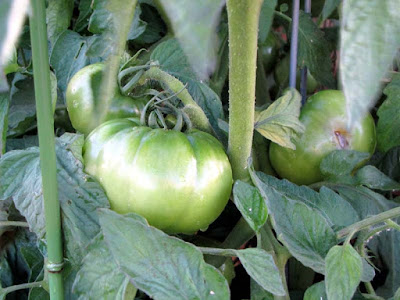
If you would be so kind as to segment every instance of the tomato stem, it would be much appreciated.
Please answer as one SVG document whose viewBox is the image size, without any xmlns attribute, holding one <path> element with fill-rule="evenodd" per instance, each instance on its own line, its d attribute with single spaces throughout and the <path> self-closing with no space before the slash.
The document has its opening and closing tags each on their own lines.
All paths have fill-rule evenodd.
<svg viewBox="0 0 400 300">
<path fill-rule="evenodd" d="M 228 153 L 232 166 L 234 179 L 249 180 L 249 175 L 247 167 L 247 160 L 251 153 L 254 124 L 255 95 L 256 83 L 256 72 L 257 50 L 259 15 L 263 0 L 227 0 L 229 36 L 229 128 Z"/>
<path fill-rule="evenodd" d="M 27 222 L 17 221 L 1 221 L 0 223 L 0 227 L 7 226 L 26 227 L 29 227 L 29 224 Z"/>
<path fill-rule="evenodd" d="M 4 288 L 1 289 L 1 295 L 4 296 L 10 293 L 20 290 L 24 289 L 28 289 L 42 287 L 45 282 L 43 281 L 39 281 L 37 282 L 25 283 L 23 284 L 15 285 Z"/>
<path fill-rule="evenodd" d="M 356 232 L 362 230 L 371 226 L 377 224 L 384 222 L 396 217 L 400 216 L 400 207 L 397 207 L 381 213 L 358 222 L 351 225 L 337 232 L 337 239 L 341 239 L 345 237 L 354 232 Z"/>
</svg>

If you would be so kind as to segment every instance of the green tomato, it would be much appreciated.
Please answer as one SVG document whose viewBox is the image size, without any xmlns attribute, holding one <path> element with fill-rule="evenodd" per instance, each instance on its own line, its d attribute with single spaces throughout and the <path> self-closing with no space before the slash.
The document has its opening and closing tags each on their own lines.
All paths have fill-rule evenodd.
<svg viewBox="0 0 400 300">
<path fill-rule="evenodd" d="M 105 68 L 105 64 L 101 63 L 96 63 L 85 67 L 78 71 L 71 79 L 67 87 L 66 96 L 67 109 L 73 126 L 77 131 L 87 135 L 96 127 L 106 121 L 112 119 L 139 116 L 141 111 L 147 102 L 147 99 L 136 99 L 122 95 L 118 87 L 116 87 L 111 100 L 107 111 L 103 114 L 103 118 L 99 121 L 99 112 L 101 112 L 100 103 L 102 88 L 102 78 Z"/>
<path fill-rule="evenodd" d="M 221 144 L 209 134 L 196 130 L 185 133 L 172 130 L 154 129 L 140 125 L 137 119 L 130 118 L 112 120 L 104 123 L 95 129 L 87 138 L 83 147 L 85 168 L 86 172 L 96 178 L 102 185 L 108 197 L 112 210 L 122 214 L 133 212 L 145 217 L 150 224 L 168 233 L 180 233 L 191 234 L 200 229 L 204 229 L 220 215 L 227 203 L 231 193 L 232 183 L 232 170 L 228 159 Z"/>
<path fill-rule="evenodd" d="M 291 181 L 299 185 L 315 183 L 323 179 L 319 166 L 323 158 L 332 151 L 336 149 L 343 149 L 356 150 L 362 152 L 366 152 L 372 155 L 375 149 L 376 141 L 375 123 L 371 115 L 367 114 L 358 125 L 357 123 L 349 133 L 346 129 L 346 125 L 348 120 L 345 109 L 346 105 L 344 96 L 341 91 L 331 90 L 325 90 L 315 94 L 309 98 L 307 102 L 302 109 L 300 116 L 300 121 L 305 125 L 305 131 L 299 140 L 295 142 L 296 150 L 285 148 L 271 142 L 269 155 L 271 163 L 278 175 Z"/>
<path fill-rule="evenodd" d="M 278 55 L 279 42 L 274 33 L 270 32 L 267 37 L 267 38 L 263 44 L 259 45 L 259 52 L 261 56 L 264 67 L 266 73 L 269 73 L 272 69 L 277 59 Z"/>
<path fill-rule="evenodd" d="M 277 85 L 281 91 L 287 88 L 289 84 L 289 73 L 290 61 L 290 57 L 291 56 L 287 55 L 278 63 L 275 69 L 274 73 L 274 77 Z M 318 88 L 318 83 L 308 70 L 307 75 L 307 93 L 310 94 L 314 92 Z M 296 87 L 299 91 L 300 87 L 301 74 L 299 69 L 297 69 L 296 76 Z"/>
</svg>

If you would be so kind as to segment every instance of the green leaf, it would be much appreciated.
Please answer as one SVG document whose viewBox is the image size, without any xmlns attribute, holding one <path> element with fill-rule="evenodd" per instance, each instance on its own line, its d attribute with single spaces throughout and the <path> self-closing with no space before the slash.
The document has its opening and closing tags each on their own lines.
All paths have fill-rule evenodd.
<svg viewBox="0 0 400 300">
<path fill-rule="evenodd" d="M 252 279 L 250 277 L 250 290 L 251 300 L 274 300 L 274 298 L 273 294 L 270 293 L 265 290 Z"/>
<path fill-rule="evenodd" d="M 89 23 L 89 15 L 90 15 L 92 11 L 91 6 L 92 0 L 81 0 L 79 3 L 78 9 L 79 11 L 79 15 L 74 26 L 74 31 L 79 32 L 80 32 L 87 28 Z"/>
<path fill-rule="evenodd" d="M 44 238 L 45 224 L 43 209 L 43 204 L 40 198 L 41 184 L 37 184 L 36 180 L 40 178 L 39 157 L 39 153 L 38 148 L 31 148 L 27 150 L 19 150 L 8 152 L 4 155 L 2 157 L 0 161 L 0 172 L 1 176 L 0 181 L 0 199 L 4 200 L 12 196 L 16 207 L 26 219 L 30 226 L 30 230 L 36 233 L 39 238 Z M 30 197 L 35 199 L 39 198 L 40 199 L 31 201 Z M 23 187 L 26 183 L 27 187 Z"/>
<path fill-rule="evenodd" d="M 268 216 L 268 210 L 265 204 L 264 200 L 258 191 L 258 189 L 240 180 L 235 182 L 233 189 L 234 202 L 236 206 L 252 229 L 256 232 L 260 232 L 259 231 L 266 221 Z"/>
<path fill-rule="evenodd" d="M 64 295 L 64 299 L 78 300 L 78 297 L 73 293 L 72 288 L 75 279 L 80 266 L 75 264 L 71 264 L 68 260 L 63 261 L 65 262 L 63 270 L 63 275 Z"/>
<path fill-rule="evenodd" d="M 302 263 L 315 271 L 323 274 L 325 269 L 325 263 L 324 259 L 330 248 L 337 244 L 336 236 L 328 222 L 318 210 L 309 207 L 302 202 L 293 200 L 290 197 L 270 186 L 266 180 L 267 175 L 260 173 L 256 174 L 252 172 L 251 174 L 253 182 L 260 192 L 267 204 L 269 213 L 272 218 L 274 227 L 279 240 L 285 245 L 293 256 Z"/>
<path fill-rule="evenodd" d="M 303 300 L 328 300 L 328 298 L 326 294 L 325 286 L 325 282 L 323 281 L 319 282 L 314 284 L 306 290 Z"/>
<path fill-rule="evenodd" d="M 13 80 L 10 93 L 10 101 L 8 119 L 8 137 L 12 137 L 21 135 L 30 130 L 36 127 L 36 105 L 33 81 L 33 77 L 19 73 L 16 73 Z M 51 90 L 52 102 L 54 106 L 57 100 L 57 80 L 53 72 L 50 72 Z"/>
<path fill-rule="evenodd" d="M 354 169 L 369 158 L 370 154 L 351 150 L 335 150 L 330 153 L 325 157 L 323 159 L 320 165 L 320 169 L 324 177 L 324 178 L 335 181 L 340 179 L 351 174 Z"/>
<path fill-rule="evenodd" d="M 14 138 L 16 139 L 11 138 L 7 139 L 6 150 L 6 152 L 13 150 L 21 150 L 26 149 L 30 147 L 38 146 L 39 145 L 38 136 L 36 135 L 32 136 L 28 135 L 26 135 L 21 138 Z"/>
<path fill-rule="evenodd" d="M 356 178 L 359 184 L 360 184 L 372 189 L 376 189 L 385 191 L 398 190 L 400 189 L 400 183 L 393 180 L 380 171 L 376 167 L 368 165 L 359 170 L 356 174 Z"/>
<path fill-rule="evenodd" d="M 67 30 L 70 24 L 72 16 L 74 5 L 74 0 L 50 0 L 48 4 L 46 11 L 46 15 L 48 38 L 51 44 L 55 44 L 54 43 L 58 35 L 62 33 L 63 31 Z"/>
<path fill-rule="evenodd" d="M 13 235 L 7 236 L 7 242 L 3 245 L 0 257 L 0 280 L 1 286 L 6 287 L 27 282 L 33 282 L 40 274 L 43 267 L 44 258 L 43 257 L 37 246 L 37 240 L 34 234 L 24 229 L 18 229 L 13 232 Z M 25 291 L 14 292 L 15 299 L 19 299 L 25 296 Z"/>
<path fill-rule="evenodd" d="M 220 23 L 218 32 L 219 40 L 219 45 L 217 55 L 217 60 L 216 69 L 210 79 L 209 86 L 214 90 L 216 94 L 220 97 L 228 75 L 229 71 L 229 31 L 227 21 L 227 17 L 224 13 Z"/>
<path fill-rule="evenodd" d="M 6 147 L 6 140 L 8 124 L 8 118 L 9 102 L 9 98 L 8 93 L 0 93 L 0 158 L 2 154 L 4 154 Z"/>
<path fill-rule="evenodd" d="M 326 260 L 325 282 L 328 299 L 343 300 L 351 299 L 361 279 L 362 267 L 362 261 L 360 256 L 356 250 L 350 245 L 345 245 L 343 246 L 335 246 L 330 249 L 327 255 Z"/>
<path fill-rule="evenodd" d="M 10 100 L 8 120 L 8 131 L 7 135 L 10 137 L 17 136 L 23 134 L 27 131 L 36 127 L 36 122 L 35 118 L 36 114 L 35 98 L 33 82 L 33 78 L 29 76 L 24 75 L 18 72 L 14 77 L 11 87 L 10 96 Z"/>
<path fill-rule="evenodd" d="M 394 180 L 399 181 L 400 181 L 400 146 L 399 146 L 392 148 L 386 153 L 381 157 L 379 158 L 375 164 L 382 172 Z"/>
<path fill-rule="evenodd" d="M 372 281 L 375 276 L 375 269 L 368 263 L 366 259 L 363 258 L 362 261 L 362 270 L 361 281 L 364 282 L 368 282 Z"/>
<path fill-rule="evenodd" d="M 183 0 L 159 0 L 160 3 L 168 18 L 175 36 L 179 41 L 182 48 L 188 59 L 190 64 L 200 80 L 206 80 L 214 70 L 216 62 L 216 51 L 217 45 L 216 41 L 217 37 L 215 33 L 222 7 L 225 1 L 221 0 L 205 0 L 201 1 Z"/>
<path fill-rule="evenodd" d="M 395 294 L 392 299 L 393 300 L 400 300 L 400 288 L 398 288 Z"/>
<path fill-rule="evenodd" d="M 383 264 L 377 268 L 387 268 L 387 275 L 384 284 L 379 287 L 376 291 L 378 295 L 383 297 L 385 299 L 392 297 L 396 292 L 400 286 L 400 259 L 399 261 L 400 253 L 400 232 L 391 230 L 392 231 L 387 231 L 381 232 L 373 237 L 373 239 L 368 243 L 368 247 L 372 252 Z"/>
<path fill-rule="evenodd" d="M 330 187 L 338 192 L 343 199 L 350 203 L 353 208 L 357 213 L 361 219 L 367 218 L 372 215 L 375 215 L 387 210 L 396 206 L 394 203 L 388 200 L 382 195 L 372 191 L 365 187 L 359 186 L 358 187 L 341 184 L 335 184 Z"/>
<path fill-rule="evenodd" d="M 275 101 L 265 110 L 259 114 L 255 121 L 255 129 L 266 138 L 284 147 L 294 149 L 296 148 L 292 141 L 294 139 L 298 138 L 299 135 L 304 132 L 305 128 L 299 120 L 301 101 L 301 96 L 295 89 L 284 92 L 284 95 Z"/>
<path fill-rule="evenodd" d="M 83 158 L 82 153 L 84 142 L 84 135 L 80 134 L 66 133 L 59 138 L 60 143 L 61 142 L 65 145 L 65 149 L 71 151 L 74 157 L 83 163 Z"/>
<path fill-rule="evenodd" d="M 140 16 L 142 12 L 141 7 L 142 6 L 138 5 L 135 10 L 134 17 L 128 33 L 127 40 L 134 40 L 138 38 L 139 36 L 145 32 L 147 25 L 146 27 L 147 24 L 140 19 Z"/>
<path fill-rule="evenodd" d="M 165 34 L 165 25 L 159 17 L 157 10 L 153 6 L 142 3 L 136 7 L 134 19 L 131 26 L 128 36 L 128 40 L 133 40 L 135 44 L 148 44 L 153 43 L 161 39 Z"/>
<path fill-rule="evenodd" d="M 339 5 L 341 2 L 341 0 L 326 0 L 323 7 L 322 11 L 319 18 L 319 23 L 321 23 L 327 19 L 334 11 Z"/>
<path fill-rule="evenodd" d="M 48 292 L 45 289 L 41 288 L 31 288 L 29 292 L 28 300 L 50 300 L 50 296 Z"/>
<path fill-rule="evenodd" d="M 73 286 L 73 292 L 83 299 L 116 299 L 124 300 L 125 291 L 130 283 L 128 277 L 119 269 L 117 264 L 113 258 L 111 251 L 109 250 L 102 234 L 101 233 L 97 236 L 96 236 L 86 250 L 87 254 L 82 261 L 82 265 L 76 276 Z"/>
<path fill-rule="evenodd" d="M 81 37 L 78 33 L 68 30 L 67 30 L 60 34 L 55 42 L 50 55 L 50 63 L 54 70 L 57 77 L 57 85 L 64 97 L 68 82 L 75 73 L 85 66 L 99 61 L 100 57 L 91 57 L 87 56 L 88 46 L 93 41 L 94 37 Z"/>
<path fill-rule="evenodd" d="M 400 25 L 400 21 L 398 17 L 397 10 L 400 5 L 400 0 L 389 0 L 385 1 L 377 0 L 351 0 L 343 2 L 340 53 L 340 73 L 341 83 L 347 102 L 347 111 L 349 118 L 349 128 L 363 118 L 367 112 L 375 103 L 379 95 L 382 84 L 381 80 L 385 75 L 395 55 L 400 44 L 400 35 L 398 29 Z"/>
<path fill-rule="evenodd" d="M 248 274 L 264 289 L 269 292 L 275 295 L 279 296 L 283 296 L 286 294 L 280 275 L 279 271 L 275 263 L 272 255 L 265 251 L 261 249 L 257 248 L 247 248 L 247 249 L 235 251 L 240 260 Z"/>
<path fill-rule="evenodd" d="M 263 2 L 260 13 L 259 20 L 259 26 L 258 39 L 261 44 L 265 42 L 270 31 L 271 26 L 274 18 L 274 14 L 275 8 L 277 4 L 277 0 L 271 0 L 267 1 L 263 1 Z"/>
<path fill-rule="evenodd" d="M 6 63 L 10 56 L 11 57 L 16 45 L 24 24 L 26 15 L 30 7 L 30 4 L 28 0 L 5 0 L 0 2 L 0 74 L 3 74 L 3 67 Z"/>
<path fill-rule="evenodd" d="M 335 150 L 326 156 L 322 161 L 320 167 L 322 173 L 325 179 L 334 182 L 352 185 L 363 185 L 369 188 L 387 191 L 400 189 L 400 184 L 390 178 L 375 167 L 371 165 L 364 166 L 356 172 L 355 176 L 352 176 L 353 171 L 369 158 L 369 154 L 350 150 Z"/>
<path fill-rule="evenodd" d="M 330 55 L 329 44 L 325 38 L 323 33 L 314 22 L 308 14 L 306 14 L 300 10 L 299 25 L 298 64 L 300 67 L 307 66 L 312 76 L 320 83 L 330 88 L 335 88 L 335 80 L 332 74 L 331 69 L 332 61 L 331 63 Z"/>
<path fill-rule="evenodd" d="M 155 299 L 229 299 L 229 289 L 226 280 L 216 269 L 209 265 L 205 264 L 202 254 L 195 246 L 173 237 L 167 235 L 161 231 L 147 225 L 142 217 L 132 214 L 122 216 L 109 210 L 101 209 L 99 213 L 100 222 L 106 243 L 119 267 L 124 273 L 128 275 L 136 287 Z"/>
<path fill-rule="evenodd" d="M 64 236 L 66 244 L 66 253 L 72 263 L 79 263 L 85 253 L 85 247 L 100 230 L 96 210 L 100 207 L 108 207 L 109 203 L 101 187 L 96 182 L 92 182 L 89 176 L 83 172 L 83 164 L 74 157 L 72 152 L 68 150 L 69 145 L 62 139 L 58 139 L 56 145 L 57 169 L 59 189 L 58 193 L 62 212 Z M 45 230 L 41 174 L 40 169 L 39 150 L 36 146 L 25 150 L 17 150 L 6 153 L 0 160 L 0 199 L 13 198 L 16 207 L 27 220 L 32 231 L 36 233 L 39 239 L 44 238 Z"/>
<path fill-rule="evenodd" d="M 215 92 L 203 82 L 197 80 L 190 65 L 189 65 L 179 44 L 176 39 L 171 39 L 158 45 L 153 51 L 151 55 L 151 60 L 156 61 L 160 64 L 160 68 L 164 71 L 179 79 L 183 84 L 187 84 L 187 90 L 199 106 L 201 107 L 208 118 L 213 128 L 221 138 L 224 135 L 219 128 L 218 123 L 218 119 L 224 119 L 223 114 L 223 110 L 221 100 Z"/>
<path fill-rule="evenodd" d="M 383 103 L 380 106 L 377 112 L 379 118 L 377 125 L 377 147 L 379 151 L 386 152 L 393 147 L 400 145 L 400 132 L 398 129 L 400 126 L 400 119 L 396 117 L 400 112 L 400 74 L 395 74 L 392 79 L 392 80 L 386 87 L 383 92 L 387 97 Z"/>
<path fill-rule="evenodd" d="M 280 180 L 272 176 L 267 176 L 258 172 L 258 175 L 264 183 L 292 200 L 301 202 L 314 209 L 318 210 L 327 221 L 330 226 L 336 229 L 342 228 L 350 225 L 360 220 L 359 219 L 357 213 L 347 201 L 331 190 L 325 187 L 321 188 L 319 193 L 305 186 L 298 186 L 286 180 Z"/>
</svg>

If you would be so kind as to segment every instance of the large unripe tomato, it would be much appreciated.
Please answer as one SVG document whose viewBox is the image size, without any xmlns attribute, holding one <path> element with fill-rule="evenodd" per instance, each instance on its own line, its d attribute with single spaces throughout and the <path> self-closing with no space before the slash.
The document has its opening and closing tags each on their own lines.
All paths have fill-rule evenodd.
<svg viewBox="0 0 400 300">
<path fill-rule="evenodd" d="M 105 63 L 96 63 L 85 67 L 80 70 L 73 76 L 69 82 L 66 93 L 66 98 L 67 108 L 70 118 L 72 124 L 75 129 L 83 134 L 87 135 L 96 127 L 100 124 L 108 120 L 119 118 L 139 116 L 141 110 L 146 105 L 147 99 L 136 99 L 122 95 L 117 86 L 114 91 L 108 108 L 102 119 L 99 121 L 99 112 L 102 112 L 100 106 L 102 87 L 102 78 L 105 67 Z"/>
<path fill-rule="evenodd" d="M 295 144 L 296 150 L 285 148 L 273 143 L 270 145 L 270 156 L 271 164 L 279 175 L 299 185 L 304 184 L 310 184 L 322 180 L 322 175 L 319 167 L 323 158 L 332 151 L 336 149 L 348 149 L 373 154 L 376 144 L 376 137 L 374 120 L 370 114 L 366 115 L 359 124 L 356 124 L 350 133 L 346 129 L 347 120 L 345 99 L 342 91 L 330 90 L 326 90 L 317 93 L 310 97 L 302 109 L 300 116 L 300 121 L 305 125 L 305 132 Z"/>
<path fill-rule="evenodd" d="M 146 218 L 150 224 L 169 233 L 182 233 L 191 234 L 200 229 L 206 229 L 210 223 L 216 219 L 223 210 L 230 196 L 232 185 L 232 170 L 228 159 L 221 144 L 213 136 L 197 130 L 193 130 L 187 133 L 171 130 L 157 129 L 141 126 L 136 119 L 116 119 L 104 123 L 95 129 L 87 138 L 84 145 L 84 156 L 85 170 L 99 181 L 103 187 L 109 199 L 111 207 L 114 211 L 122 214 L 132 212 L 139 214 Z"/>
</svg>

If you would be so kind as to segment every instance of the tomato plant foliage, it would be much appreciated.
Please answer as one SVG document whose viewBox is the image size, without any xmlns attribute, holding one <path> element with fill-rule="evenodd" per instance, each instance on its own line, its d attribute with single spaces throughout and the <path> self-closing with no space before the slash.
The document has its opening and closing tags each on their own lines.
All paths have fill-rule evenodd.
<svg viewBox="0 0 400 300">
<path fill-rule="evenodd" d="M 120 1 L 116 0 L 42 1 L 46 2 L 46 20 L 52 103 L 46 108 L 54 117 L 55 151 L 64 263 L 61 275 L 66 299 L 398 299 L 400 288 L 400 171 L 399 94 L 400 0 L 312 0 L 311 14 L 304 12 L 301 4 L 297 32 L 292 29 L 292 0 L 229 0 L 225 1 L 157 0 Z M 29 4 L 26 0 L 3 0 L 0 8 L 0 299 L 50 299 L 48 253 L 53 241 L 46 232 L 44 200 L 37 119 L 38 100 L 34 90 Z M 298 33 L 297 71 L 299 89 L 301 69 L 308 68 L 306 96 L 288 86 L 291 39 L 294 33 Z M 251 94 L 250 100 L 237 97 Z"/>
</svg>

